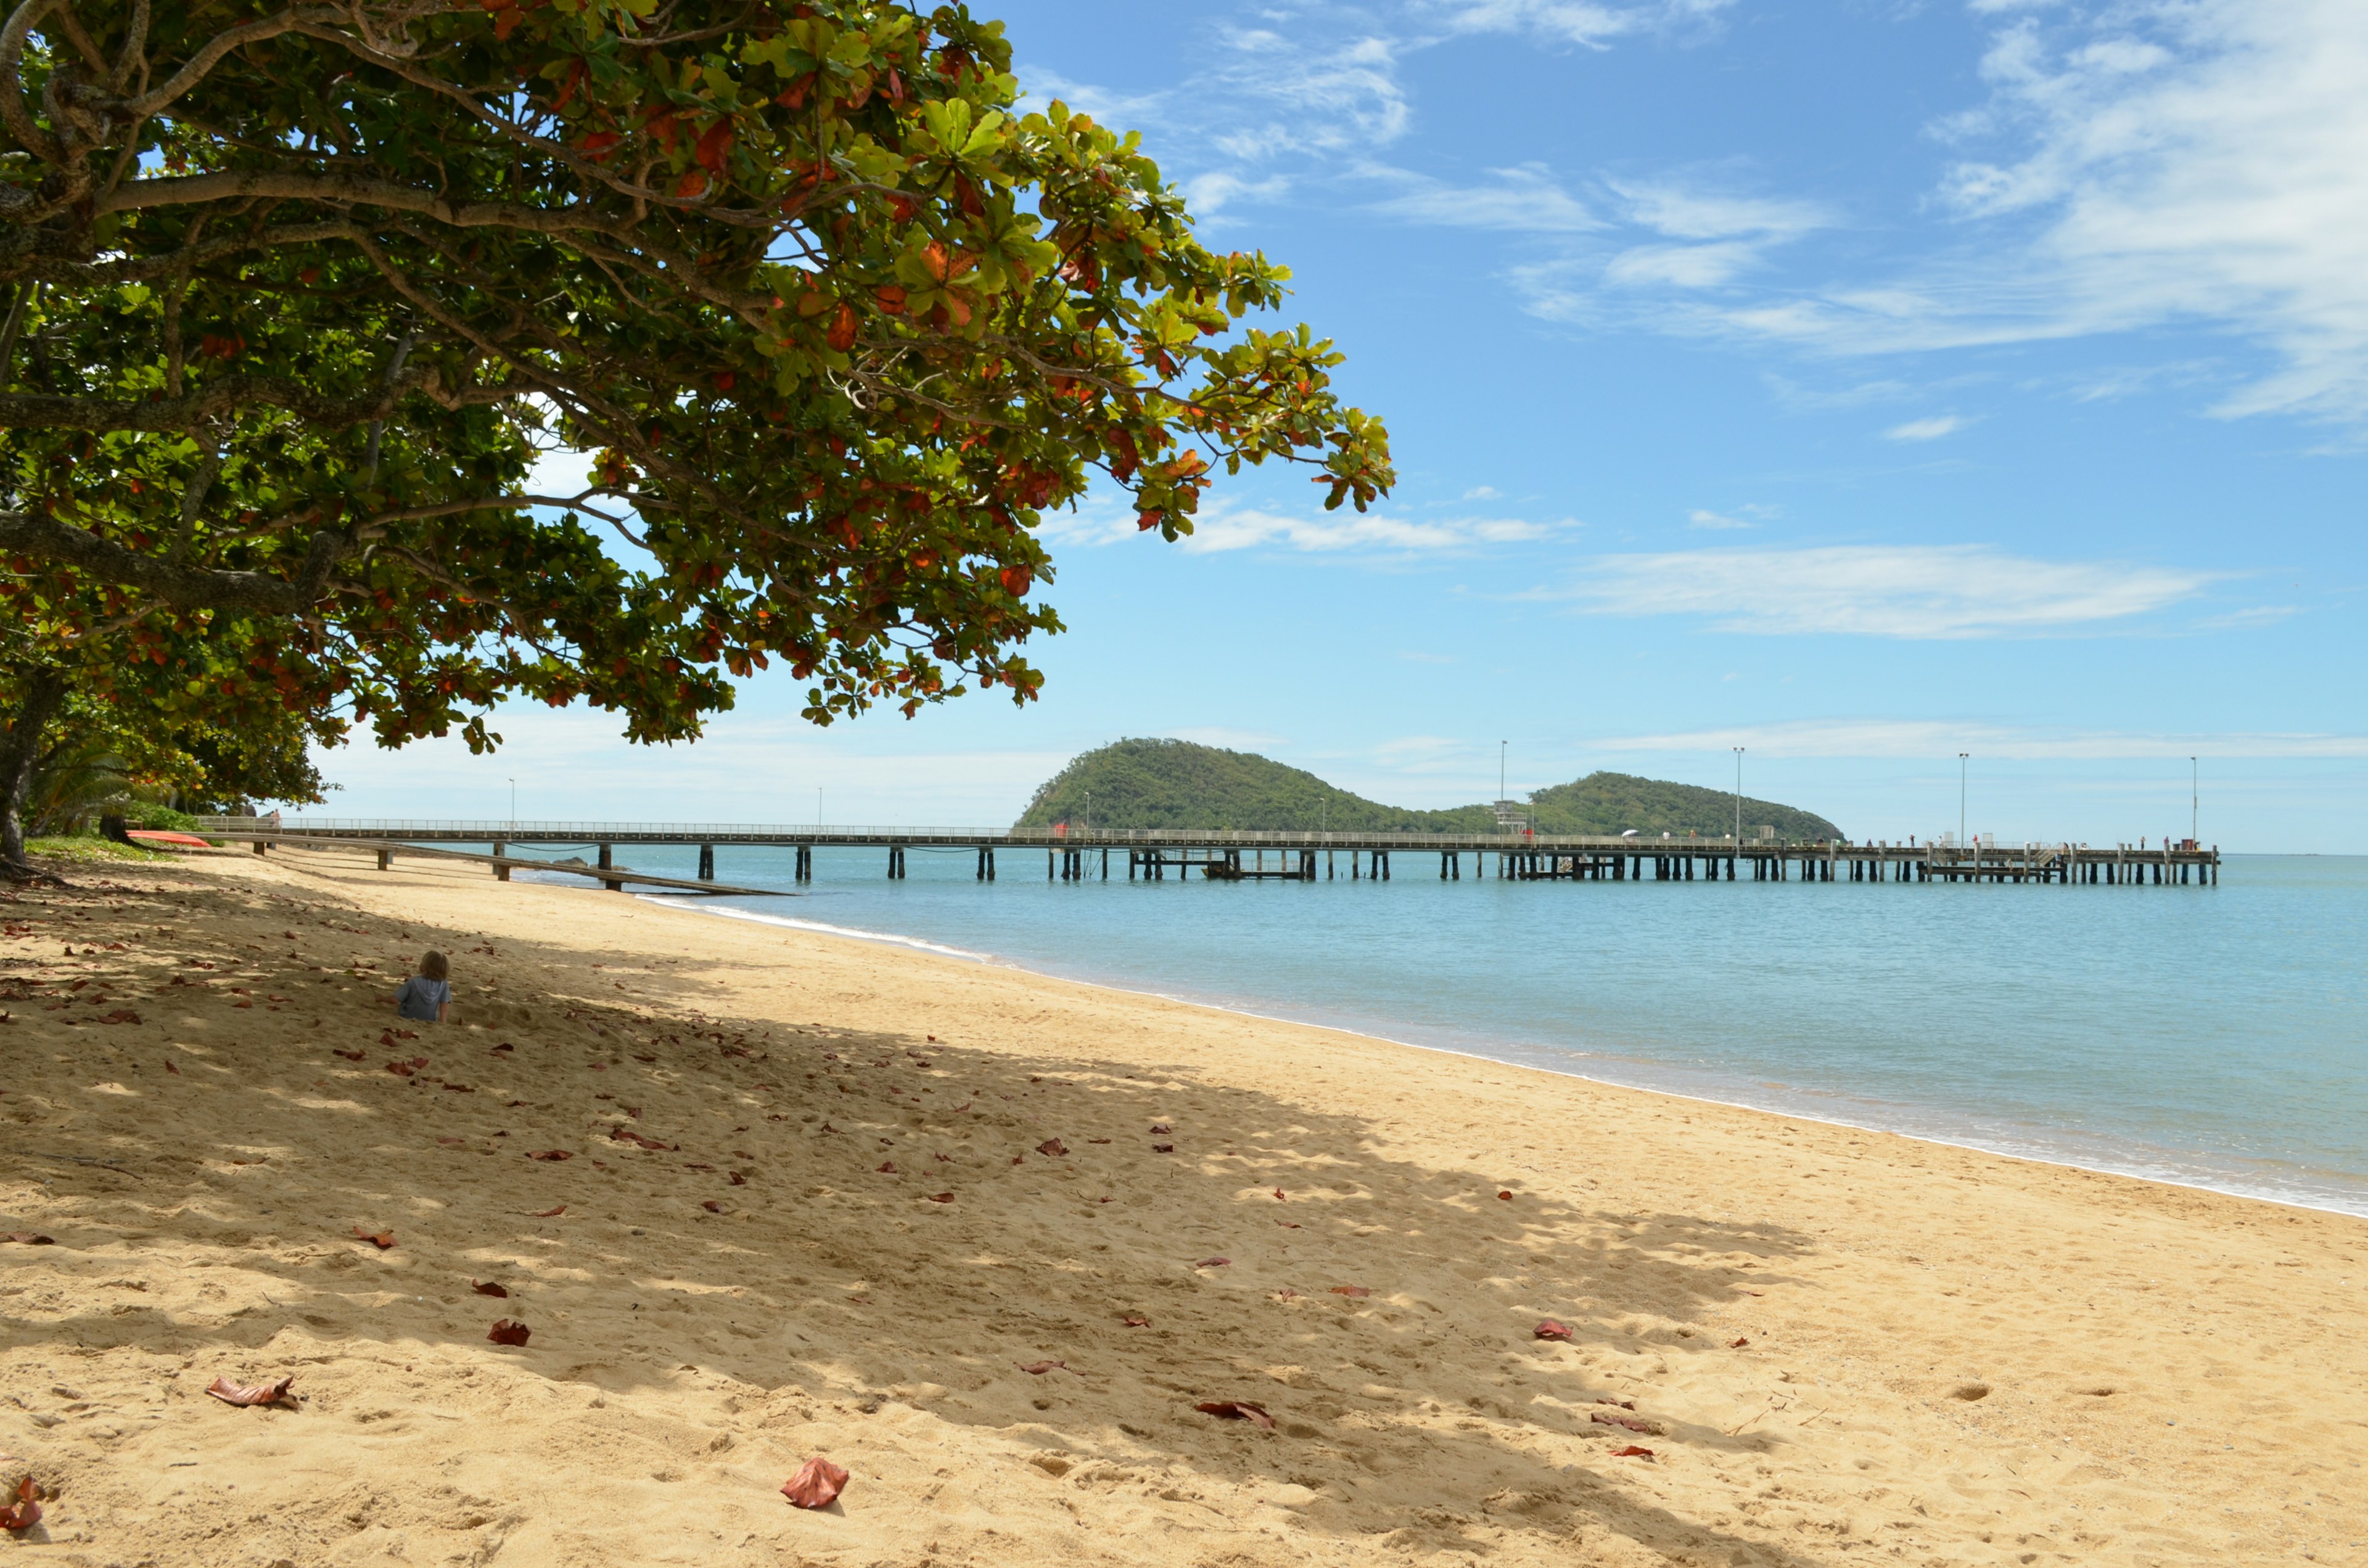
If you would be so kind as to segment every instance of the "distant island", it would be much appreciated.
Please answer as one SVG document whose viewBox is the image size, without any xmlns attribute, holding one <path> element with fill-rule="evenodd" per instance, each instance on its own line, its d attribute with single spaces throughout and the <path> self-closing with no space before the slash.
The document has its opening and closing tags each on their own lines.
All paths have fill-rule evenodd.
<svg viewBox="0 0 2368 1568">
<path fill-rule="evenodd" d="M 1060 824 L 1111 829 L 1152 828 L 1247 831 L 1494 832 L 1499 826 L 1495 810 L 1485 802 L 1432 811 L 1382 804 L 1333 786 L 1311 773 L 1258 756 L 1176 740 L 1130 739 L 1079 755 L 1039 789 L 1012 831 L 1045 831 Z M 1528 810 L 1541 834 L 1678 835 L 1723 836 L 1733 830 L 1735 796 L 1715 790 L 1600 771 L 1531 793 Z M 1825 818 L 1790 806 L 1747 797 L 1740 802 L 1746 836 L 1767 825 L 1787 840 L 1840 839 L 1840 830 Z"/>
</svg>

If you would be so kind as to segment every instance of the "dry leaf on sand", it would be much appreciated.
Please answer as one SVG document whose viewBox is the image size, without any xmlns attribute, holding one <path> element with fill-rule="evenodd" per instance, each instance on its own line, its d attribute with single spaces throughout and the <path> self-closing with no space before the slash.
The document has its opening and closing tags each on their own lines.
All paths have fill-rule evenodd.
<svg viewBox="0 0 2368 1568">
<path fill-rule="evenodd" d="M 34 1245 L 45 1245 L 55 1244 L 54 1238 L 45 1234 L 25 1232 L 0 1233 L 0 1242 Z"/>
<path fill-rule="evenodd" d="M 1036 1152 L 1049 1157 L 1056 1157 L 1064 1156 L 1068 1151 L 1057 1136 L 1044 1142 L 1037 1146 Z"/>
<path fill-rule="evenodd" d="M 204 1392 L 225 1403 L 241 1406 L 255 1406 L 293 1402 L 289 1393 L 293 1379 L 291 1375 L 271 1382 L 250 1384 L 235 1383 L 223 1377 L 217 1377 Z"/>
<path fill-rule="evenodd" d="M 544 1210 L 532 1212 L 525 1217 L 542 1218 L 550 1218 L 558 1217 L 564 1214 L 566 1206 L 563 1204 Z"/>
<path fill-rule="evenodd" d="M 1359 1298 L 1368 1297 L 1372 1293 L 1369 1288 L 1352 1285 L 1340 1285 L 1330 1288 L 1330 1293 Z"/>
<path fill-rule="evenodd" d="M 29 1474 L 23 1478 L 6 1504 L 0 1506 L 0 1528 L 14 1532 L 27 1529 L 39 1521 L 42 1514 L 39 1500 L 40 1491 Z"/>
<path fill-rule="evenodd" d="M 1574 1331 L 1557 1320 L 1548 1319 L 1539 1323 L 1533 1330 L 1533 1336 L 1542 1340 L 1568 1341 L 1572 1339 Z"/>
<path fill-rule="evenodd" d="M 374 1233 L 357 1226 L 352 1229 L 353 1236 L 369 1241 L 381 1250 L 391 1249 L 396 1244 L 392 1230 Z"/>
<path fill-rule="evenodd" d="M 1035 1362 L 1021 1364 L 1014 1364 L 1023 1372 L 1032 1375 L 1042 1375 L 1054 1369 L 1067 1369 L 1064 1360 L 1042 1360 Z"/>
<path fill-rule="evenodd" d="M 507 1288 L 498 1282 L 486 1281 L 482 1282 L 472 1279 L 472 1286 L 473 1292 L 481 1295 L 498 1298 L 507 1298 L 510 1294 Z"/>
<path fill-rule="evenodd" d="M 1242 1419 L 1250 1421 L 1264 1430 L 1275 1427 L 1274 1418 L 1258 1403 L 1242 1401 L 1214 1401 L 1197 1403 L 1195 1408 L 1201 1412 L 1226 1419 Z"/>
<path fill-rule="evenodd" d="M 1655 1450 L 1636 1445 L 1629 1445 L 1612 1451 L 1612 1457 L 1643 1457 L 1648 1459 L 1655 1458 Z"/>
<path fill-rule="evenodd" d="M 487 1336 L 488 1341 L 507 1346 L 522 1346 L 528 1343 L 531 1330 L 523 1324 L 505 1318 L 495 1321 Z"/>
<path fill-rule="evenodd" d="M 1212 1256 L 1200 1260 L 1193 1266 L 1197 1268 L 1206 1268 L 1230 1266 L 1231 1258 L 1224 1256 Z"/>
<path fill-rule="evenodd" d="M 847 1471 L 817 1456 L 808 1460 L 780 1490 L 793 1506 L 806 1509 L 825 1508 L 840 1495 L 849 1478 Z"/>
</svg>

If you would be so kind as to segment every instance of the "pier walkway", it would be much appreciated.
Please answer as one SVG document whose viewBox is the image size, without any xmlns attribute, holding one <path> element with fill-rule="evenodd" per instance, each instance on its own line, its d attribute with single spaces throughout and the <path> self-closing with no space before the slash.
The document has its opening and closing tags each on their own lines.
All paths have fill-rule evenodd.
<svg viewBox="0 0 2368 1568">
<path fill-rule="evenodd" d="M 1082 829 L 1022 834 L 957 828 L 562 822 L 298 818 L 280 824 L 250 817 L 208 817 L 196 830 L 206 836 L 253 843 L 258 854 L 276 841 L 292 846 L 489 844 L 498 876 L 529 865 L 589 875 L 614 890 L 645 879 L 612 867 L 616 846 L 697 845 L 700 883 L 713 883 L 718 849 L 755 846 L 793 849 L 796 881 L 810 881 L 817 848 L 871 849 L 882 854 L 887 877 L 903 878 L 908 847 L 973 850 L 979 881 L 996 880 L 997 855 L 1044 853 L 1048 881 L 1110 880 L 1114 864 L 1128 880 L 1199 876 L 1214 881 L 1392 880 L 1394 856 L 1437 857 L 1440 880 L 1463 880 L 1468 857 L 1473 876 L 1520 881 L 1736 881 L 1994 883 L 2048 885 L 2217 885 L 2219 849 L 2190 842 L 2157 847 L 2075 844 L 1996 846 L 1554 835 L 1500 832 L 1462 835 Z M 508 855 L 514 845 L 596 849 L 597 867 L 552 866 Z"/>
</svg>

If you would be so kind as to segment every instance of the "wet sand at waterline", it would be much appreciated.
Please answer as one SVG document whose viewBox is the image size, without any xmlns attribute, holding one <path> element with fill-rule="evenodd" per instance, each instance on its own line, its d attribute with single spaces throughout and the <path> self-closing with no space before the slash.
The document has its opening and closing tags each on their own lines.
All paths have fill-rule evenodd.
<svg viewBox="0 0 2368 1568">
<path fill-rule="evenodd" d="M 57 1494 L 15 1546 L 80 1563 L 1324 1564 L 1471 1557 L 1506 1564 L 2368 1562 L 2368 1346 L 2360 1332 L 2368 1221 L 1691 1101 L 602 893 L 286 852 L 74 870 L 75 887 L 0 904 L 0 1229 L 55 1243 L 0 1242 L 0 1482 L 26 1471 Z M 382 997 L 430 945 L 452 955 L 456 1022 L 401 1038 Z M 777 1488 L 814 1454 L 852 1472 L 830 1510 L 792 1509 Z M 205 1386 L 293 1376 L 294 1407 L 233 1408 Z M 1272 1427 L 1197 1410 L 1224 1401 L 1262 1408 Z M 523 1347 L 487 1340 L 501 1317 L 531 1330 Z"/>
</svg>

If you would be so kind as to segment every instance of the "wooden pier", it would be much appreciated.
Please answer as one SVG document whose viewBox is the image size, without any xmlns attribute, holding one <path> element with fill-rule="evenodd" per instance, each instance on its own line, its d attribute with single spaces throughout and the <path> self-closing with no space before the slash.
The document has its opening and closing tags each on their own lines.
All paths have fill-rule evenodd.
<svg viewBox="0 0 2368 1568">
<path fill-rule="evenodd" d="M 908 848 L 972 850 L 979 881 L 996 881 L 997 855 L 1044 853 L 1047 881 L 1193 878 L 1221 881 L 1390 881 L 1395 855 L 1437 856 L 1440 881 L 1486 878 L 1530 881 L 1774 881 L 2114 886 L 2216 885 L 2221 857 L 2216 846 L 1949 845 L 1490 834 L 1383 834 L 1087 829 L 1020 834 L 963 829 L 543 822 L 300 819 L 279 826 L 256 818 L 200 818 L 199 834 L 254 845 L 350 843 L 390 852 L 442 844 L 490 844 L 497 877 L 518 868 L 573 871 L 619 891 L 629 881 L 712 892 L 718 849 L 751 846 L 793 848 L 795 881 L 811 881 L 816 848 L 871 849 L 883 854 L 887 878 L 903 879 Z M 615 872 L 612 851 L 620 845 L 697 845 L 698 882 Z M 531 860 L 507 854 L 511 846 L 594 848 L 598 866 Z"/>
</svg>

